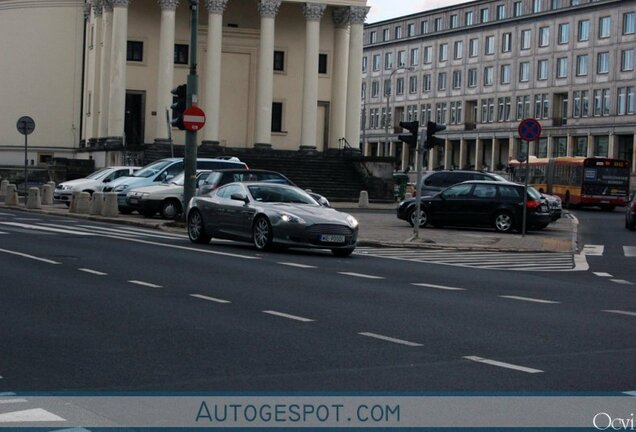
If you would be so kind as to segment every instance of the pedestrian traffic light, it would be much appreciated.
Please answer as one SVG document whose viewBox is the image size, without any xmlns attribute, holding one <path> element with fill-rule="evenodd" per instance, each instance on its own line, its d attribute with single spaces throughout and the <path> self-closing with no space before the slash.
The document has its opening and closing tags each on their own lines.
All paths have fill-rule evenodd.
<svg viewBox="0 0 636 432">
<path fill-rule="evenodd" d="M 171 94 L 173 95 L 173 102 L 171 106 L 172 113 L 171 118 L 171 123 L 173 127 L 176 127 L 181 130 L 184 130 L 185 128 L 183 121 L 183 114 L 186 108 L 187 88 L 187 84 L 182 84 L 171 90 Z"/>
<path fill-rule="evenodd" d="M 406 129 L 411 133 L 409 134 L 403 134 L 398 136 L 398 139 L 403 142 L 408 144 L 410 148 L 417 148 L 417 140 L 419 128 L 419 121 L 413 121 L 411 122 L 400 122 L 399 124 L 401 128 Z"/>
<path fill-rule="evenodd" d="M 435 147 L 444 145 L 444 140 L 434 136 L 436 132 L 442 131 L 446 129 L 446 125 L 438 125 L 437 123 L 429 121 L 427 124 L 426 140 L 425 145 L 425 149 L 429 150 Z"/>
</svg>

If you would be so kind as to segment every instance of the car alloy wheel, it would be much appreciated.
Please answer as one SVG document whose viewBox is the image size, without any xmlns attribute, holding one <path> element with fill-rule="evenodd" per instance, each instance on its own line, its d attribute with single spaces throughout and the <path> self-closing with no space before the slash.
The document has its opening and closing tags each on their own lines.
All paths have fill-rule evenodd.
<svg viewBox="0 0 636 432">
<path fill-rule="evenodd" d="M 494 224 L 497 231 L 505 233 L 511 232 L 513 228 L 513 219 L 511 214 L 507 212 L 500 212 L 496 214 Z"/>
<path fill-rule="evenodd" d="M 420 224 L 419 226 L 423 228 L 427 225 L 428 221 L 427 212 L 422 208 L 420 208 Z M 412 227 L 414 227 L 416 223 L 416 214 L 415 207 L 410 211 L 409 216 L 409 222 Z"/>
<path fill-rule="evenodd" d="M 169 200 L 164 201 L 161 208 L 161 216 L 165 219 L 176 219 L 181 212 L 181 207 L 180 203 L 176 200 L 172 199 L 167 199 Z"/>
<path fill-rule="evenodd" d="M 211 240 L 211 236 L 206 233 L 205 230 L 201 213 L 197 210 L 192 210 L 188 217 L 188 236 L 192 243 L 206 244 Z"/>
<path fill-rule="evenodd" d="M 253 227 L 253 242 L 255 246 L 259 250 L 265 250 L 270 248 L 272 241 L 272 230 L 270 222 L 263 216 L 259 216 L 255 221 Z"/>
</svg>

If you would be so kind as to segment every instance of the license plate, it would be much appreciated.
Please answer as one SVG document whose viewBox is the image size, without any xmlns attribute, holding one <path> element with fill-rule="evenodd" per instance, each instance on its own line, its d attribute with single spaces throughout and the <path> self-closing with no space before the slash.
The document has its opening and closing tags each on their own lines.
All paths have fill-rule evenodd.
<svg viewBox="0 0 636 432">
<path fill-rule="evenodd" d="M 542 205 L 541 208 L 541 209 L 543 212 L 547 212 L 547 210 L 548 210 L 546 206 Z"/>
<path fill-rule="evenodd" d="M 345 241 L 345 236 L 343 235 L 326 235 L 324 234 L 320 236 L 320 240 L 321 242 L 330 243 L 344 243 Z"/>
<path fill-rule="evenodd" d="M 130 198 L 129 201 L 130 204 L 136 204 L 138 203 L 138 199 L 134 198 Z"/>
</svg>

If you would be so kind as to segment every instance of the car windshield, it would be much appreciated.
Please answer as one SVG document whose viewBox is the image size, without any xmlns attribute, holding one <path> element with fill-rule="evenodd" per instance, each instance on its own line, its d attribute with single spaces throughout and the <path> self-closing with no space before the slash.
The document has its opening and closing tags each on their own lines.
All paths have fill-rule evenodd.
<svg viewBox="0 0 636 432">
<path fill-rule="evenodd" d="M 536 200 L 541 199 L 542 196 L 541 195 L 534 187 L 529 186 L 528 189 L 528 193 L 529 197 Z"/>
<path fill-rule="evenodd" d="M 250 193 L 255 200 L 259 202 L 276 203 L 290 203 L 314 205 L 319 205 L 314 199 L 301 189 L 289 187 L 283 187 L 264 185 L 252 185 L 248 187 Z"/>
<path fill-rule="evenodd" d="M 133 176 L 136 177 L 140 177 L 147 178 L 152 176 L 156 174 L 162 170 L 168 165 L 173 162 L 169 161 L 158 161 L 147 166 L 136 172 Z"/>
<path fill-rule="evenodd" d="M 88 176 L 85 178 L 96 180 L 106 176 L 111 170 L 111 168 L 101 168 Z"/>
</svg>

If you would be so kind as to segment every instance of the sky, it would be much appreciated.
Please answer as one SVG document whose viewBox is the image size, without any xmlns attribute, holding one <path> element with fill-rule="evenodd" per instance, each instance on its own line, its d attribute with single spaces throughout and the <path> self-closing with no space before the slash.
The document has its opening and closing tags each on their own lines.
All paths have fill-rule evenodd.
<svg viewBox="0 0 636 432">
<path fill-rule="evenodd" d="M 410 14 L 441 7 L 464 3 L 471 0 L 367 0 L 367 5 L 372 7 L 367 17 L 366 23 L 371 23 Z"/>
</svg>

